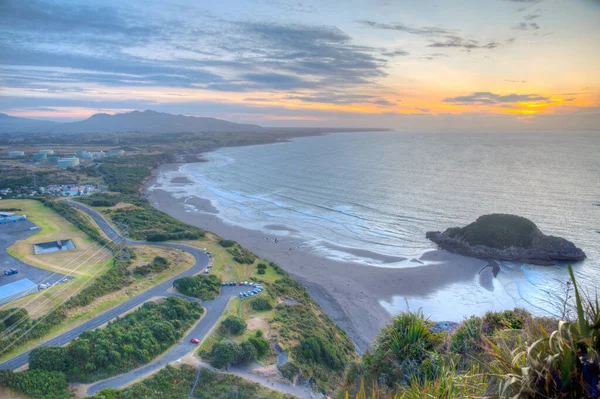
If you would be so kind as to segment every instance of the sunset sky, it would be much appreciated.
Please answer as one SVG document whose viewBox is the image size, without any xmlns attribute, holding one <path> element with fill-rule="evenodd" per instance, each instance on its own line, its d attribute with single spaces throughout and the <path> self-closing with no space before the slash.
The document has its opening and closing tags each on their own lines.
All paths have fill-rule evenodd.
<svg viewBox="0 0 600 399">
<path fill-rule="evenodd" d="M 187 115 L 208 116 L 267 126 L 367 126 L 406 129 L 474 128 L 497 129 L 555 129 L 600 128 L 600 0 L 300 0 L 231 0 L 209 1 L 167 0 L 119 1 L 74 1 L 0 0 L 0 112 L 15 116 L 66 121 L 82 119 L 98 112 L 112 113 L 146 109 Z"/>
</svg>

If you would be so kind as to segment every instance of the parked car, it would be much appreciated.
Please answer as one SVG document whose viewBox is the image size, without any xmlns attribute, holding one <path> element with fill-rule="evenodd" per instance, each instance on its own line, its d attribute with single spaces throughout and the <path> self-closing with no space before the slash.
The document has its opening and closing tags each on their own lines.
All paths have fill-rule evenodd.
<svg viewBox="0 0 600 399">
<path fill-rule="evenodd" d="M 5 275 L 11 275 L 18 274 L 18 270 L 13 268 L 9 268 L 11 269 L 6 269 L 5 271 Z"/>
<path fill-rule="evenodd" d="M 191 340 L 190 338 L 190 343 L 195 344 L 201 343 L 200 342 L 200 340 L 196 338 L 192 338 Z"/>
<path fill-rule="evenodd" d="M 242 293 L 240 293 L 239 296 L 241 298 L 243 298 L 244 297 Z"/>
</svg>

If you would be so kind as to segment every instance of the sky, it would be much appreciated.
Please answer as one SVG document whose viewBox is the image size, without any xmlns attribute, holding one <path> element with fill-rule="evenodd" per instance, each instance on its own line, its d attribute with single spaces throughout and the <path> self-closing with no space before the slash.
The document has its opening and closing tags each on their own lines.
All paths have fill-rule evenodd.
<svg viewBox="0 0 600 399">
<path fill-rule="evenodd" d="M 600 129 L 600 0 L 251 0 L 190 1 L 186 0 L 73 1 L 0 0 L 0 112 L 14 116 L 61 121 L 81 120 L 99 112 L 114 113 L 148 109 L 178 114 L 213 117 L 266 126 L 354 127 L 376 127 L 402 129 L 472 129 L 518 131 L 526 129 Z"/>
</svg>

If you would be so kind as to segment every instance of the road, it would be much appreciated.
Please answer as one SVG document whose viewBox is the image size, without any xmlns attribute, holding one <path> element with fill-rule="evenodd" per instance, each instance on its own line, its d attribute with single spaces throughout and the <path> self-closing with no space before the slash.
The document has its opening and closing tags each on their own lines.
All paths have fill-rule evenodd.
<svg viewBox="0 0 600 399">
<path fill-rule="evenodd" d="M 61 346 L 78 337 L 82 332 L 94 329 L 106 323 L 120 315 L 138 306 L 153 297 L 162 296 L 169 296 L 168 290 L 172 285 L 173 281 L 182 277 L 191 276 L 200 272 L 208 265 L 209 258 L 203 251 L 195 247 L 179 244 L 136 241 L 121 237 L 105 219 L 95 211 L 80 204 L 68 201 L 73 206 L 84 212 L 92 218 L 112 241 L 119 242 L 129 245 L 151 245 L 178 249 L 188 252 L 194 256 L 196 261 L 193 267 L 174 277 L 105 312 L 82 324 L 38 346 Z M 177 344 L 162 357 L 141 368 L 106 381 L 95 384 L 93 387 L 103 384 L 110 384 L 97 389 L 102 389 L 106 387 L 118 387 L 126 384 L 128 379 L 132 381 L 157 369 L 189 352 L 192 348 L 188 342 L 191 337 L 201 339 L 218 319 L 230 297 L 237 295 L 242 291 L 248 291 L 247 287 L 224 287 L 222 294 L 215 300 L 201 303 L 208 312 L 202 319 L 190 332 L 183 341 Z M 1 364 L 0 369 L 16 369 L 27 364 L 31 349 Z"/>
</svg>

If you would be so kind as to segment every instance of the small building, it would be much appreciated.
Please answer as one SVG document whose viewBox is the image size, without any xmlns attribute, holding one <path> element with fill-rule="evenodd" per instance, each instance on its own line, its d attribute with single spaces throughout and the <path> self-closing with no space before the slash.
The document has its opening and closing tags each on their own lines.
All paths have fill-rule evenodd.
<svg viewBox="0 0 600 399">
<path fill-rule="evenodd" d="M 88 152 L 86 152 L 82 154 L 81 158 L 87 159 L 91 159 L 93 158 L 93 154 Z"/>
<path fill-rule="evenodd" d="M 102 151 L 98 151 L 100 152 L 94 152 L 93 155 L 94 158 L 102 158 L 106 157 L 106 154 Z"/>
<path fill-rule="evenodd" d="M 52 163 L 56 163 L 60 160 L 60 156 L 51 156 L 49 157 L 48 158 L 48 162 Z"/>
<path fill-rule="evenodd" d="M 38 286 L 32 281 L 26 278 L 7 284 L 0 287 L 0 304 L 5 304 L 11 302 L 15 300 L 34 293 L 38 291 Z"/>
<path fill-rule="evenodd" d="M 9 151 L 8 154 L 9 157 L 21 157 L 25 155 L 26 154 L 22 151 Z"/>
<path fill-rule="evenodd" d="M 59 168 L 64 169 L 71 167 L 74 167 L 79 165 L 79 158 L 73 157 L 75 158 L 65 158 L 61 159 L 57 162 Z"/>
<path fill-rule="evenodd" d="M 80 158 L 81 158 L 86 154 L 88 154 L 88 151 L 84 150 L 77 150 L 76 152 L 76 156 Z"/>
<path fill-rule="evenodd" d="M 123 156 L 124 154 L 124 150 L 111 150 L 113 151 L 109 151 L 107 155 L 110 157 L 117 156 Z"/>
<path fill-rule="evenodd" d="M 33 160 L 37 162 L 42 162 L 47 160 L 47 154 L 45 153 L 40 153 L 36 154 L 33 154 Z"/>
<path fill-rule="evenodd" d="M 53 155 L 54 154 L 54 150 L 46 149 L 41 149 L 43 150 L 39 150 L 39 154 Z"/>
</svg>

